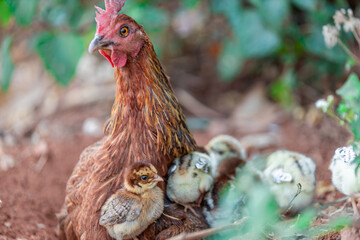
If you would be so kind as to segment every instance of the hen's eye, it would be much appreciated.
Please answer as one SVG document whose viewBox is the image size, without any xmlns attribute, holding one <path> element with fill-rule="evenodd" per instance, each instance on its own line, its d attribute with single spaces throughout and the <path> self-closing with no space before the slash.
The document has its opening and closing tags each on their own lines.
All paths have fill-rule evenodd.
<svg viewBox="0 0 360 240">
<path fill-rule="evenodd" d="M 128 35 L 129 31 L 128 27 L 126 26 L 122 27 L 120 29 L 120 34 L 122 37 L 126 37 Z"/>
<path fill-rule="evenodd" d="M 148 180 L 148 177 L 146 175 L 142 175 L 141 178 L 142 181 L 144 181 Z"/>
</svg>

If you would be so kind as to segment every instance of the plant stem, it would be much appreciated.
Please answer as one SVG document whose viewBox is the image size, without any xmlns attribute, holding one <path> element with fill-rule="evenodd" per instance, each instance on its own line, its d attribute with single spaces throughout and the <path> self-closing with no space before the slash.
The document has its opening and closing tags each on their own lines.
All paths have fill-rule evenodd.
<svg viewBox="0 0 360 240">
<path fill-rule="evenodd" d="M 240 227 L 247 221 L 248 217 L 244 217 L 235 223 L 219 227 L 212 228 L 206 229 L 199 231 L 191 233 L 186 233 L 184 232 L 180 234 L 168 239 L 169 240 L 195 240 L 200 239 L 213 235 L 222 231 L 228 230 L 230 229 L 237 228 L 237 229 Z"/>
<path fill-rule="evenodd" d="M 335 114 L 332 110 L 333 109 L 327 109 L 326 113 L 331 117 L 337 121 L 338 121 L 341 126 L 345 125 L 346 124 L 345 120 L 342 119 Z"/>
<path fill-rule="evenodd" d="M 347 46 L 339 39 L 338 42 L 340 46 L 344 49 L 347 54 L 355 60 L 358 65 L 360 65 L 360 60 L 355 54 L 351 52 Z"/>
<path fill-rule="evenodd" d="M 357 31 L 356 26 L 352 31 L 353 35 L 354 35 L 357 42 L 359 46 L 360 49 L 360 40 L 359 33 Z"/>
</svg>

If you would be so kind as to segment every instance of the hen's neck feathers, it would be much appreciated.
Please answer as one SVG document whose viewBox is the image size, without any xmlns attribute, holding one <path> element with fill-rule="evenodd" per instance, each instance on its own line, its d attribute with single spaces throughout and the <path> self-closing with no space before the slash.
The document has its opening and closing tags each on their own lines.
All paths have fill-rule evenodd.
<svg viewBox="0 0 360 240">
<path fill-rule="evenodd" d="M 156 160 L 148 159 L 165 175 L 167 167 L 174 157 L 181 156 L 194 150 L 196 144 L 186 125 L 185 119 L 180 106 L 174 94 L 168 78 L 165 74 L 151 43 L 148 39 L 144 44 L 143 48 L 137 57 L 129 60 L 126 66 L 122 68 L 115 68 L 115 77 L 117 81 L 117 85 L 116 98 L 112 109 L 110 121 L 105 128 L 105 132 L 109 135 L 107 148 L 110 153 L 110 158 L 115 160 L 133 158 L 129 161 L 143 161 L 144 157 L 149 159 L 149 154 L 160 159 Z M 172 158 L 170 159 L 165 159 L 165 164 L 163 157 Z M 118 156 L 124 154 L 127 156 Z"/>
</svg>

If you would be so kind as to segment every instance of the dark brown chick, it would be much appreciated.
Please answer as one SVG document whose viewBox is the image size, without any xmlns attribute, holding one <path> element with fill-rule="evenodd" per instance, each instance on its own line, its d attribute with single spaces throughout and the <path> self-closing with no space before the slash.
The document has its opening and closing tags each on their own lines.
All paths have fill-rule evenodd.
<svg viewBox="0 0 360 240">
<path fill-rule="evenodd" d="M 98 12 L 96 17 L 97 29 L 94 38 L 89 47 L 89 52 L 99 51 L 114 66 L 117 85 L 116 96 L 110 119 L 107 123 L 105 131 L 106 135 L 103 139 L 83 152 L 67 184 L 64 210 L 59 218 L 60 236 L 66 239 L 111 239 L 104 227 L 99 225 L 100 213 L 101 208 L 109 197 L 124 186 L 125 176 L 125 169 L 136 162 L 143 161 L 144 157 L 158 170 L 159 176 L 163 177 L 174 158 L 182 156 L 194 150 L 196 146 L 195 142 L 187 127 L 184 116 L 168 79 L 155 53 L 152 43 L 142 27 L 129 16 L 122 14 L 118 14 L 124 4 L 124 0 L 105 0 L 105 10 L 97 8 Z"/>
<path fill-rule="evenodd" d="M 140 234 L 152 223 L 161 216 L 164 206 L 164 192 L 157 185 L 158 182 L 163 180 L 157 173 L 157 171 L 154 166 L 148 163 L 136 162 L 127 170 L 124 188 L 120 189 L 110 196 L 101 209 L 101 217 L 98 223 L 108 230 L 110 236 L 118 240 L 122 240 L 124 238 L 134 238 Z"/>
</svg>

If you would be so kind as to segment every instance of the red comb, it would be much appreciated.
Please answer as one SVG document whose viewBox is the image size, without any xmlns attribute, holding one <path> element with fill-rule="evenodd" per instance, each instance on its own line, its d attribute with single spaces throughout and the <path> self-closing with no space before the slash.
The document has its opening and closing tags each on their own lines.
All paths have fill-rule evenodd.
<svg viewBox="0 0 360 240">
<path fill-rule="evenodd" d="M 107 25 L 112 18 L 116 17 L 118 13 L 121 9 L 125 3 L 125 0 L 105 0 L 105 10 L 99 7 L 95 6 L 95 7 L 97 10 L 95 20 L 96 21 L 98 25 Z"/>
</svg>

